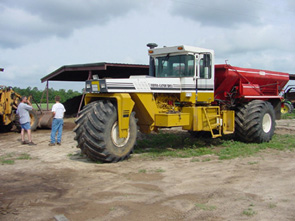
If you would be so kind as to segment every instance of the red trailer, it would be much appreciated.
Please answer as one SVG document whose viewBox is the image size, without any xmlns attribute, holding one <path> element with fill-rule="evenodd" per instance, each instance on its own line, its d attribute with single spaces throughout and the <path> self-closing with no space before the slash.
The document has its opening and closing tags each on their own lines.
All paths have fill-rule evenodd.
<svg viewBox="0 0 295 221">
<path fill-rule="evenodd" d="M 236 67 L 226 64 L 221 65 L 215 65 L 215 104 L 223 104 L 235 110 L 235 135 L 241 140 L 247 142 L 264 142 L 270 140 L 275 128 L 275 119 L 280 119 L 281 115 L 281 102 L 282 98 L 279 94 L 290 79 L 288 73 L 265 70 Z"/>
<path fill-rule="evenodd" d="M 277 99 L 281 99 L 280 93 L 289 80 L 289 74 L 287 73 L 264 70 L 245 68 L 236 67 L 225 64 L 220 65 L 215 65 L 215 99 L 222 100 L 227 100 L 230 98 L 247 100 L 258 99 L 262 100 Z"/>
</svg>

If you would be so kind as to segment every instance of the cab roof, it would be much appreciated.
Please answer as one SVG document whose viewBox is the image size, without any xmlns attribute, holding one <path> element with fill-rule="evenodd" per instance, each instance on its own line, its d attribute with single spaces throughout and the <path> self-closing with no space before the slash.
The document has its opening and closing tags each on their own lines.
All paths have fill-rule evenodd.
<svg viewBox="0 0 295 221">
<path fill-rule="evenodd" d="M 201 48 L 192 46 L 182 45 L 178 45 L 180 46 L 165 47 L 159 48 L 154 48 L 149 50 L 149 55 L 153 56 L 160 55 L 164 55 L 172 53 L 191 53 L 189 52 L 198 53 L 211 53 L 212 55 L 214 54 L 214 50 L 210 49 Z"/>
</svg>

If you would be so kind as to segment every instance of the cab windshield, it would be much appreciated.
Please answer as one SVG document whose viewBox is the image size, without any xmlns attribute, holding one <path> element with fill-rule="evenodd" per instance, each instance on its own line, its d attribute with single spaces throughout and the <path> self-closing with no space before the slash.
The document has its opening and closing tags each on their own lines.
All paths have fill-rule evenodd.
<svg viewBox="0 0 295 221">
<path fill-rule="evenodd" d="M 163 57 L 159 57 L 155 58 L 155 65 L 156 77 L 193 77 L 194 75 L 194 68 L 195 70 L 194 64 L 195 64 L 193 55 L 175 55 L 171 56 L 168 54 L 167 56 Z"/>
</svg>

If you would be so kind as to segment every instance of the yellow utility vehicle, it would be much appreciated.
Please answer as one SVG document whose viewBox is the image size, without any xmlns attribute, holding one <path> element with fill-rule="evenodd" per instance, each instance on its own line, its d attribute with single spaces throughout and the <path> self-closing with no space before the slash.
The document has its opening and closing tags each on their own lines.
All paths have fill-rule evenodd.
<svg viewBox="0 0 295 221">
<path fill-rule="evenodd" d="M 92 160 L 100 160 L 106 162 L 116 162 L 126 159 L 132 153 L 136 140 L 138 128 L 142 133 L 149 133 L 165 127 L 180 127 L 194 134 L 204 131 L 210 132 L 213 138 L 219 137 L 225 134 L 235 133 L 237 138 L 246 142 L 267 142 L 273 137 L 275 126 L 275 118 L 280 118 L 281 99 L 279 92 L 289 80 L 289 74 L 280 72 L 234 67 L 226 64 L 220 65 L 214 65 L 214 50 L 182 45 L 170 47 L 157 48 L 157 44 L 148 44 L 150 60 L 149 76 L 140 75 L 127 78 L 105 78 L 101 79 L 97 76 L 93 75 L 91 80 L 86 80 L 86 87 L 85 105 L 76 121 L 75 133 L 79 148 Z"/>
</svg>

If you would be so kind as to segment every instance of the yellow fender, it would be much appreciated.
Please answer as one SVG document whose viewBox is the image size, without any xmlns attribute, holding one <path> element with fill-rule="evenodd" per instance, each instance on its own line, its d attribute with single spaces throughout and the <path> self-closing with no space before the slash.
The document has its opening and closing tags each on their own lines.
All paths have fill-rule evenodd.
<svg viewBox="0 0 295 221">
<path fill-rule="evenodd" d="M 122 138 L 126 138 L 128 135 L 129 126 L 129 122 L 130 116 L 134 106 L 134 102 L 133 101 L 128 93 L 115 93 L 103 94 L 99 94 L 89 93 L 91 94 L 86 94 L 85 99 L 85 105 L 86 105 L 99 98 L 107 98 L 116 99 L 117 103 L 117 108 L 119 131 L 119 137 Z"/>
</svg>

